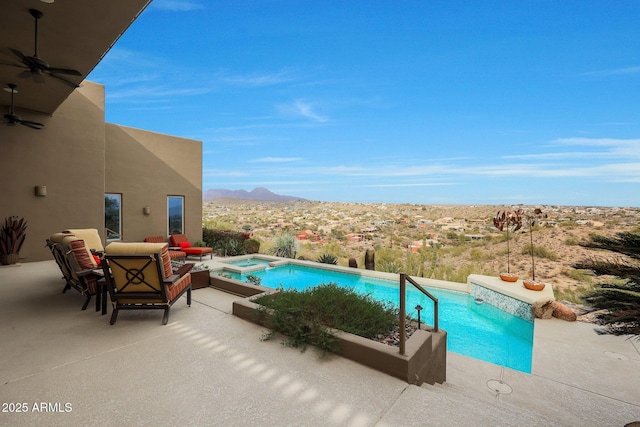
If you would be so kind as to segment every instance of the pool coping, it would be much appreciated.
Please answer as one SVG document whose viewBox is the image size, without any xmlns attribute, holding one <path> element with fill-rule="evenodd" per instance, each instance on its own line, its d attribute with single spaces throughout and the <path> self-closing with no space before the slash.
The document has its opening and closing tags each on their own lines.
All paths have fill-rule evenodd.
<svg viewBox="0 0 640 427">
<path fill-rule="evenodd" d="M 477 293 L 476 287 L 479 286 L 485 289 L 514 299 L 530 306 L 539 301 L 555 300 L 552 286 L 548 283 L 542 291 L 535 291 L 525 288 L 521 279 L 516 282 L 505 282 L 498 277 L 475 274 L 470 274 L 466 283 L 454 282 L 411 276 L 417 283 L 423 286 L 465 293 L 475 297 Z M 225 269 L 240 274 L 246 274 L 267 268 L 263 265 L 244 267 L 240 267 L 224 262 L 230 260 L 235 261 L 254 258 L 269 261 L 269 266 L 274 267 L 284 265 L 293 265 L 304 266 L 375 278 L 388 280 L 399 283 L 399 274 L 369 270 L 303 260 L 284 258 L 261 254 L 251 254 L 224 258 L 216 257 L 210 261 L 210 270 L 213 274 Z M 532 318 L 525 316 L 526 320 L 532 320 Z M 239 283 L 243 282 L 229 279 Z M 216 277 L 216 273 L 210 277 Z M 511 314 L 522 316 L 512 312 Z M 491 301 L 486 301 L 493 305 Z"/>
</svg>

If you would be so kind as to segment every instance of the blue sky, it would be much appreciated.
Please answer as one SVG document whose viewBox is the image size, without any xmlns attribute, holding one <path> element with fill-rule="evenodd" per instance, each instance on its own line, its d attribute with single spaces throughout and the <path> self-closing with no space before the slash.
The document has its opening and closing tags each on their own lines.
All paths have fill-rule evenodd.
<svg viewBox="0 0 640 427">
<path fill-rule="evenodd" d="M 87 78 L 106 85 L 106 121 L 203 141 L 203 188 L 250 189 L 262 185 L 277 193 L 324 201 L 442 204 L 532 204 L 640 206 L 640 4 L 636 1 L 302 1 L 256 0 L 250 1 L 154 0 Z"/>
</svg>

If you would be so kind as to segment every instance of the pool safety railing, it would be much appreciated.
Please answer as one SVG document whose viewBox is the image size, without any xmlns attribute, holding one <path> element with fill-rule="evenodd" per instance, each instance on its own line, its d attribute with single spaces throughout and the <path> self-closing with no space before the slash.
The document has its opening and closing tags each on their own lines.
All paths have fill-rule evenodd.
<svg viewBox="0 0 640 427">
<path fill-rule="evenodd" d="M 433 332 L 438 332 L 438 299 L 432 295 L 416 282 L 408 275 L 404 273 L 400 273 L 400 289 L 399 328 L 400 336 L 399 351 L 403 356 L 405 353 L 406 331 L 405 321 L 406 323 L 406 283 L 407 281 L 434 302 L 434 319 Z"/>
</svg>

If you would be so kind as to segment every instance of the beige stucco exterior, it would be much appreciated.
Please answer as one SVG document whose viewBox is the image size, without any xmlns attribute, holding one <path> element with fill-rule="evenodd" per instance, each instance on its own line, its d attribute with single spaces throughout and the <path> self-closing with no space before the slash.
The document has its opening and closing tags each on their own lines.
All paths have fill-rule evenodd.
<svg viewBox="0 0 640 427">
<path fill-rule="evenodd" d="M 73 91 L 52 116 L 25 111 L 15 111 L 25 119 L 44 123 L 44 129 L 36 130 L 18 125 L 14 126 L 0 125 L 0 171 L 4 172 L 0 184 L 0 221 L 13 214 L 28 220 L 27 238 L 20 254 L 20 263 L 52 259 L 44 240 L 55 232 L 68 228 L 97 228 L 104 242 L 104 193 L 122 193 L 122 235 L 127 240 L 138 241 L 152 235 L 167 235 L 167 195 L 185 196 L 185 234 L 194 241 L 201 239 L 202 209 L 202 142 L 104 123 L 104 86 L 85 81 L 81 87 Z M 35 186 L 46 186 L 48 194 L 44 197 L 35 195 Z M 150 215 L 143 215 L 143 206 L 150 206 Z"/>
</svg>

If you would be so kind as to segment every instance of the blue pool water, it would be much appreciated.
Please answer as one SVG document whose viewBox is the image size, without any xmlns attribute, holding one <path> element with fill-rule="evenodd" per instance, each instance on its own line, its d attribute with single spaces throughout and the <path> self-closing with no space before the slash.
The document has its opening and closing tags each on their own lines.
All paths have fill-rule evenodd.
<svg viewBox="0 0 640 427">
<path fill-rule="evenodd" d="M 232 261 L 225 261 L 225 264 L 228 264 L 237 266 L 242 267 L 246 267 L 258 265 L 263 265 L 268 266 L 270 262 L 269 260 L 266 260 L 258 258 L 246 258 L 248 259 L 244 259 Z"/>
<path fill-rule="evenodd" d="M 527 373 L 531 372 L 533 336 L 533 323 L 512 315 L 488 304 L 477 304 L 470 295 L 458 292 L 426 287 L 427 290 L 439 300 L 439 327 L 448 333 L 448 350 L 463 355 L 486 361 Z M 304 290 L 308 287 L 330 282 L 349 287 L 362 294 L 369 294 L 375 299 L 389 301 L 399 306 L 399 284 L 392 281 L 339 272 L 294 265 L 285 265 L 249 273 L 262 279 L 261 285 L 266 287 Z M 407 313 L 413 318 L 418 318 L 415 308 L 418 304 L 422 306 L 421 321 L 433 326 L 433 302 L 414 288 L 408 284 L 407 289 Z M 247 281 L 246 275 L 224 272 L 237 280 Z"/>
</svg>

